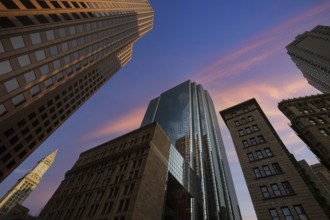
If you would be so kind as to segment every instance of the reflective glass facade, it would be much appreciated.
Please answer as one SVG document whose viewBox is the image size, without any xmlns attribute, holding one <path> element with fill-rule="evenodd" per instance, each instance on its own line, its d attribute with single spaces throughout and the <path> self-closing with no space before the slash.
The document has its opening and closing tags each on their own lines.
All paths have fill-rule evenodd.
<svg viewBox="0 0 330 220">
<path fill-rule="evenodd" d="M 202 86 L 190 81 L 187 81 L 165 92 L 150 102 L 141 126 L 155 121 L 160 124 L 171 140 L 172 144 L 169 163 L 169 178 L 168 185 L 176 181 L 184 188 L 175 193 L 169 191 L 174 189 L 169 185 L 166 200 L 174 200 L 171 196 L 176 195 L 181 202 L 180 208 L 173 208 L 168 201 L 165 212 L 165 218 L 178 219 L 241 219 L 238 204 L 222 139 L 213 103 L 207 91 L 202 88 Z M 177 196 L 181 193 L 182 196 Z M 172 180 L 174 176 L 175 181 Z"/>
</svg>

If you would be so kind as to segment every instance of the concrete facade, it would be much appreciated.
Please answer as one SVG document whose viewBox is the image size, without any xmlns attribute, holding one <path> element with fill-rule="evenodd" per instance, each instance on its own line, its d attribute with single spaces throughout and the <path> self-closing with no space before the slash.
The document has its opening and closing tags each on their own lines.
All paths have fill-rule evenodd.
<svg viewBox="0 0 330 220">
<path fill-rule="evenodd" d="M 320 162 L 330 170 L 330 94 L 319 94 L 310 96 L 295 98 L 281 101 L 278 105 L 278 107 L 282 112 L 291 122 L 291 127 L 296 133 L 306 144 L 313 153 L 319 158 Z"/>
<path fill-rule="evenodd" d="M 0 108 L 0 182 L 11 172 L 69 117 L 122 67 L 131 60 L 133 44 L 153 28 L 153 11 L 148 1 L 140 0 L 127 1 L 105 0 L 54 1 L 46 0 L 39 1 L 31 0 L 22 1 L 18 0 L 9 0 L 0 2 Z"/>
<path fill-rule="evenodd" d="M 82 153 L 72 169 L 67 172 L 63 181 L 42 211 L 38 219 L 52 220 L 59 219 L 78 219 L 121 220 L 125 219 L 150 220 L 161 219 L 163 214 L 165 192 L 168 174 L 168 163 L 170 151 L 170 141 L 161 128 L 155 122 L 136 130 Z"/>
<path fill-rule="evenodd" d="M 252 200 L 258 219 L 329 219 L 302 178 L 295 158 L 290 154 L 275 131 L 255 99 L 251 99 L 220 112 L 230 132 Z"/>
</svg>

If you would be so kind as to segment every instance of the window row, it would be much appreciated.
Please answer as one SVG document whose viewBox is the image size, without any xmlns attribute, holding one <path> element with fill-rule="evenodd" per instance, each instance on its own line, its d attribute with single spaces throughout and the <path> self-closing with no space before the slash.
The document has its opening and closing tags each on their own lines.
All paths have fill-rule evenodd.
<svg viewBox="0 0 330 220">
<path fill-rule="evenodd" d="M 266 141 L 263 135 L 259 135 L 258 137 L 257 135 L 257 139 L 254 137 L 253 137 L 248 140 L 247 139 L 243 140 L 242 141 L 243 147 L 246 148 L 250 146 L 253 146 L 258 144 L 265 143 Z"/>
<path fill-rule="evenodd" d="M 257 167 L 253 168 L 254 173 L 256 178 L 260 178 L 262 177 L 274 175 L 278 174 L 282 174 L 284 172 L 278 163 L 272 163 L 272 165 L 271 167 L 268 165 L 264 165 L 261 167 Z M 272 169 L 270 168 L 272 167 Z"/>
<path fill-rule="evenodd" d="M 245 129 L 242 129 L 238 130 L 239 136 L 242 136 L 246 134 L 251 134 L 249 133 L 255 132 L 260 130 L 258 126 L 258 125 L 255 124 L 250 127 L 245 127 Z"/>
<path fill-rule="evenodd" d="M 280 184 L 276 183 L 272 184 L 270 184 L 270 186 L 263 185 L 265 186 L 260 186 L 260 190 L 264 199 L 268 199 L 269 198 L 283 196 L 288 195 L 292 195 L 294 194 L 294 190 L 293 189 L 288 181 L 285 181 Z M 271 189 L 272 195 L 270 192 Z M 269 189 L 270 187 L 270 191 Z"/>
<path fill-rule="evenodd" d="M 298 204 L 293 206 L 294 211 L 300 220 L 309 220 L 309 219 L 302 205 Z M 289 207 L 280 207 L 281 213 L 285 220 L 293 220 L 295 219 Z M 272 208 L 268 210 L 272 220 L 278 220 L 282 219 L 280 216 L 280 215 L 276 208 Z"/>
<path fill-rule="evenodd" d="M 248 158 L 249 161 L 252 162 L 250 161 L 260 160 L 264 158 L 267 158 L 273 156 L 273 153 L 270 148 L 265 148 L 262 150 L 257 150 L 253 153 L 254 152 L 251 152 L 247 154 Z"/>
<path fill-rule="evenodd" d="M 248 122 L 254 121 L 253 117 L 251 116 L 247 116 L 247 118 L 242 118 L 239 120 L 237 120 L 234 122 L 236 126 L 241 126 L 239 125 L 246 124 Z"/>
</svg>

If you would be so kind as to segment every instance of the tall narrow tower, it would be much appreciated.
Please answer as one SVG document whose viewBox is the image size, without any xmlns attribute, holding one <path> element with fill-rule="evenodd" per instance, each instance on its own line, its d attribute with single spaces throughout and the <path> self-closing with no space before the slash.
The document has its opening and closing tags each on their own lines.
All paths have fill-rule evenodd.
<svg viewBox="0 0 330 220">
<path fill-rule="evenodd" d="M 153 28 L 153 11 L 147 0 L 81 0 L 77 1 L 71 0 L 62 1 L 58 0 L 9 0 L 0 2 L 0 165 L 0 182 L 11 172 L 50 135 L 121 68 L 131 60 L 133 44 Z"/>
<path fill-rule="evenodd" d="M 16 185 L 10 189 L 6 195 L 1 199 L 0 204 L 0 217 L 5 215 L 9 211 L 18 204 L 22 204 L 29 195 L 37 186 L 40 182 L 43 175 L 50 167 L 53 163 L 58 150 L 56 150 L 50 154 L 37 163 L 35 167 L 16 183 Z"/>
</svg>

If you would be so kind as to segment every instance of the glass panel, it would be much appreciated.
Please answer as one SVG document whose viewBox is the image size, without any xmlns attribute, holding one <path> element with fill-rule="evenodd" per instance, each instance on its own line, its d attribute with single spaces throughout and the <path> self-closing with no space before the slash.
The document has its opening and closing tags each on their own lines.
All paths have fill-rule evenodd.
<svg viewBox="0 0 330 220">
<path fill-rule="evenodd" d="M 51 40 L 55 39 L 54 31 L 52 30 L 48 30 L 50 31 L 46 31 L 47 40 Z"/>
<path fill-rule="evenodd" d="M 13 49 L 17 49 L 25 47 L 25 45 L 24 40 L 22 36 L 18 36 L 14 37 L 11 37 L 10 40 L 12 44 Z"/>
<path fill-rule="evenodd" d="M 68 50 L 68 44 L 66 42 L 61 44 L 62 48 L 63 53 L 64 52 Z"/>
<path fill-rule="evenodd" d="M 34 96 L 38 94 L 39 92 L 40 94 L 40 88 L 37 84 L 37 86 L 32 87 L 30 90 L 31 95 Z"/>
<path fill-rule="evenodd" d="M 38 61 L 45 59 L 46 55 L 45 57 L 45 53 L 44 50 L 38 50 L 40 51 L 36 51 L 35 54 Z"/>
<path fill-rule="evenodd" d="M 0 40 L 0 53 L 3 53 L 5 51 L 3 46 Z"/>
<path fill-rule="evenodd" d="M 18 88 L 19 88 L 19 86 L 18 82 L 16 78 L 14 78 L 10 80 L 5 82 L 4 85 L 8 93 L 9 92 L 10 92 Z"/>
<path fill-rule="evenodd" d="M 50 87 L 53 83 L 52 79 L 50 78 L 48 79 L 44 82 L 44 84 L 46 88 Z"/>
<path fill-rule="evenodd" d="M 57 52 L 57 47 L 56 46 L 52 46 L 51 48 L 50 46 L 50 52 L 52 56 L 53 56 L 57 55 L 58 51 Z"/>
<path fill-rule="evenodd" d="M 30 36 L 32 44 L 36 44 L 41 43 L 41 40 L 40 33 L 34 33 L 30 34 Z"/>
<path fill-rule="evenodd" d="M 61 64 L 59 60 L 55 60 L 53 63 L 53 66 L 55 70 L 60 68 L 61 66 Z"/>
<path fill-rule="evenodd" d="M 5 108 L 4 104 L 0 104 L 0 115 L 2 115 L 6 112 L 7 112 L 6 108 Z"/>
<path fill-rule="evenodd" d="M 67 57 L 64 57 L 65 64 L 71 63 L 70 62 L 70 56 L 65 56 Z"/>
<path fill-rule="evenodd" d="M 42 75 L 48 74 L 49 73 L 49 69 L 48 65 L 45 65 L 41 67 L 40 70 Z"/>
<path fill-rule="evenodd" d="M 17 97 L 12 98 L 12 101 L 15 106 L 16 106 L 24 102 L 25 100 L 25 96 L 24 98 L 23 94 L 20 94 L 16 96 Z"/>
<path fill-rule="evenodd" d="M 24 55 L 22 56 L 21 56 L 17 58 L 19 63 L 21 67 L 27 66 L 27 65 L 31 64 L 31 62 L 29 56 L 30 55 Z"/>
<path fill-rule="evenodd" d="M 66 35 L 65 28 L 60 28 L 59 31 L 60 37 L 66 37 Z"/>
<path fill-rule="evenodd" d="M 34 71 L 30 71 L 30 72 L 25 73 L 24 76 L 26 82 L 28 83 L 36 79 L 36 75 L 35 75 Z"/>
<path fill-rule="evenodd" d="M 2 75 L 12 71 L 12 68 L 10 62 L 7 60 L 5 61 L 0 62 L 0 75 Z"/>
<path fill-rule="evenodd" d="M 76 27 L 72 26 L 70 28 L 70 34 L 73 35 L 75 34 L 75 28 Z"/>
</svg>

